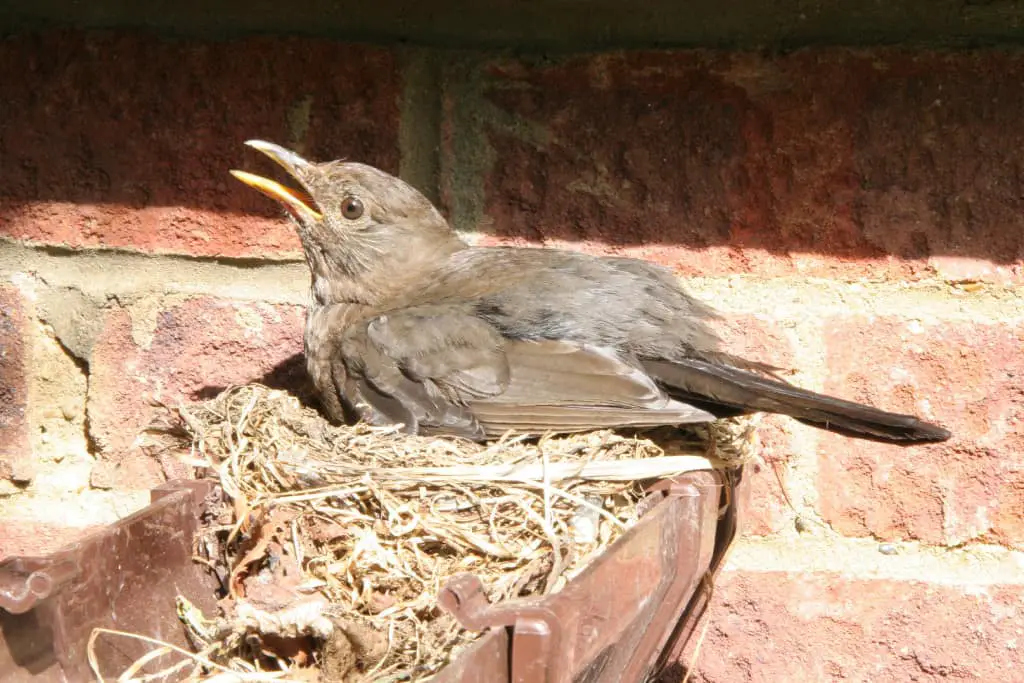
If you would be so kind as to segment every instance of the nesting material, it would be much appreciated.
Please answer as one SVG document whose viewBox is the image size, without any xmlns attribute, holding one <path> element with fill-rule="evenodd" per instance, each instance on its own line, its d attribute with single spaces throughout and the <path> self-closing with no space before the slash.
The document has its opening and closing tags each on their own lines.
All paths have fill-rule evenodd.
<svg viewBox="0 0 1024 683">
<path fill-rule="evenodd" d="M 454 438 L 408 436 L 393 428 L 334 426 L 287 393 L 256 385 L 229 388 L 213 400 L 178 409 L 190 442 L 188 461 L 214 474 L 227 501 L 219 517 L 211 520 L 198 553 L 211 566 L 220 566 L 229 594 L 221 603 L 224 614 L 210 622 L 202 615 L 183 620 L 202 655 L 239 674 L 318 667 L 325 681 L 426 680 L 480 634 L 462 630 L 452 616 L 437 606 L 438 590 L 455 574 L 472 571 L 484 581 L 491 602 L 558 591 L 635 522 L 644 483 L 689 471 L 734 465 L 752 456 L 756 432 L 750 419 L 721 421 L 684 430 L 659 430 L 658 440 L 603 431 L 533 440 L 510 435 L 488 446 Z"/>
</svg>

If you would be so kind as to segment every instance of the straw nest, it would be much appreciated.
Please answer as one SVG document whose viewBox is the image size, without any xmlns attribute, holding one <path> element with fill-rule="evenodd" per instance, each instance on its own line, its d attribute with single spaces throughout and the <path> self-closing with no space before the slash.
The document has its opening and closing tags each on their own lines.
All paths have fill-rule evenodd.
<svg viewBox="0 0 1024 683">
<path fill-rule="evenodd" d="M 751 457 L 756 446 L 754 422 L 749 418 L 633 435 L 602 431 L 534 440 L 511 435 L 486 445 L 455 438 L 409 436 L 394 428 L 332 425 L 290 394 L 258 385 L 231 387 L 212 400 L 177 409 L 188 452 L 184 459 L 218 479 L 223 495 L 221 507 L 213 506 L 197 552 L 202 561 L 220 570 L 227 595 L 220 602 L 222 614 L 213 620 L 199 613 L 183 595 L 178 608 L 199 655 L 192 660 L 192 677 L 214 674 L 252 680 L 316 671 L 327 681 L 426 680 L 479 635 L 461 628 L 452 615 L 437 606 L 437 594 L 451 576 L 470 571 L 482 579 L 491 602 L 557 591 L 635 522 L 645 482 L 695 470 L 736 465 Z"/>
</svg>

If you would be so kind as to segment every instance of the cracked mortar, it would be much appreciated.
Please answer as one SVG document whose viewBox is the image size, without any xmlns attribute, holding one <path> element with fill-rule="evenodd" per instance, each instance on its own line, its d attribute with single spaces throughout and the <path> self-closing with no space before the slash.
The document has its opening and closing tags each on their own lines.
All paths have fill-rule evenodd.
<svg viewBox="0 0 1024 683">
<path fill-rule="evenodd" d="M 444 120 L 450 121 L 443 133 L 441 163 L 442 177 L 445 181 L 440 193 L 452 227 L 469 239 L 484 226 L 486 219 L 484 203 L 484 179 L 496 160 L 496 155 L 487 138 L 483 123 L 497 116 L 497 107 L 488 104 L 483 96 L 484 86 L 474 57 L 452 58 L 443 68 L 443 96 Z"/>
<path fill-rule="evenodd" d="M 34 371 L 30 376 L 29 389 L 29 421 L 32 426 L 32 451 L 38 468 L 34 483 L 38 487 L 74 491 L 80 490 L 88 485 L 88 471 L 91 467 L 92 459 L 89 454 L 86 435 L 85 408 L 87 389 L 87 376 L 85 371 L 61 345 L 50 326 L 38 321 L 33 325 L 32 364 Z"/>
<path fill-rule="evenodd" d="M 49 316 L 47 323 L 36 319 L 30 324 L 28 344 L 33 371 L 29 377 L 28 419 L 31 426 L 30 443 L 34 471 L 32 480 L 28 487 L 0 499 L 0 518 L 81 527 L 110 523 L 144 506 L 147 501 L 145 493 L 125 492 L 110 493 L 90 490 L 90 477 L 95 461 L 90 453 L 85 405 L 88 385 L 87 360 L 97 329 L 89 322 L 88 307 L 72 312 L 75 305 L 84 303 L 74 291 L 40 291 L 34 293 L 39 315 Z M 64 337 L 60 339 L 51 320 L 61 327 Z M 81 317 L 81 326 L 71 323 Z"/>
<path fill-rule="evenodd" d="M 402 54 L 403 94 L 401 100 L 402 113 L 400 119 L 399 137 L 400 159 L 400 176 L 430 199 L 435 205 L 439 204 L 441 135 L 442 122 L 441 118 L 442 102 L 440 71 L 440 62 L 430 51 L 419 49 L 405 49 Z"/>
<path fill-rule="evenodd" d="M 289 132 L 289 146 L 300 154 L 304 154 L 306 149 L 306 136 L 309 128 L 311 112 L 314 99 L 312 95 L 307 94 L 292 103 L 286 113 Z"/>
<path fill-rule="evenodd" d="M 0 499 L 0 518 L 80 527 L 110 523 L 144 506 L 148 500 L 145 492 L 105 492 L 93 490 L 90 483 L 95 464 L 90 441 L 87 409 L 89 369 L 94 344 L 102 328 L 107 302 L 74 286 L 50 286 L 39 276 L 18 272 L 10 277 L 26 299 L 32 302 L 35 315 L 27 327 L 26 345 L 32 370 L 29 376 L 27 420 L 30 426 L 31 480 L 28 486 L 0 492 L 7 495 Z M 151 324 L 140 315 L 137 337 L 152 336 L 156 315 L 154 306 Z"/>
<path fill-rule="evenodd" d="M 102 327 L 103 317 L 101 312 L 104 304 L 98 299 L 72 287 L 51 287 L 39 286 L 36 290 L 37 297 L 36 301 L 37 313 L 42 321 L 48 324 L 52 333 L 68 353 L 82 363 L 88 364 L 92 353 L 93 344 Z"/>
<path fill-rule="evenodd" d="M 92 346 L 102 321 L 99 304 L 75 288 L 49 288 L 37 278 L 22 274 L 12 280 L 27 299 L 33 302 L 36 317 L 29 323 L 27 344 L 32 371 L 28 378 L 28 409 L 27 420 L 30 425 L 32 463 L 34 471 L 32 488 L 77 491 L 87 485 L 92 459 L 89 453 L 85 407 L 87 391 L 87 368 Z"/>
<path fill-rule="evenodd" d="M 1024 553 L 997 546 L 978 544 L 962 548 L 944 548 L 909 542 L 892 544 L 895 552 L 887 555 L 877 551 L 878 543 L 874 539 L 844 537 L 829 530 L 811 536 L 743 537 L 730 551 L 725 570 L 768 572 L 793 570 L 793 556 L 801 557 L 800 571 L 837 573 L 859 578 L 878 578 L 980 587 L 1024 583 Z"/>
<path fill-rule="evenodd" d="M 134 299 L 130 305 L 123 306 L 130 318 L 132 340 L 139 348 L 148 350 L 152 344 L 158 324 L 160 314 L 188 300 L 191 296 L 182 294 L 151 294 Z"/>
</svg>

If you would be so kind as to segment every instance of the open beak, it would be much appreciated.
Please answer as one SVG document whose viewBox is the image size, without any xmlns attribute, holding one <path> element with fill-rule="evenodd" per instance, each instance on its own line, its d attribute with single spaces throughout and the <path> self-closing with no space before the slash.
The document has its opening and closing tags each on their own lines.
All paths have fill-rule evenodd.
<svg viewBox="0 0 1024 683">
<path fill-rule="evenodd" d="M 309 220 L 320 220 L 322 216 L 314 207 L 314 202 L 310 196 L 304 192 L 284 186 L 277 182 L 254 174 L 232 169 L 230 173 L 240 181 L 276 200 L 297 217 Z M 275 144 L 259 140 L 249 140 L 245 144 L 264 153 L 281 166 L 294 178 L 301 183 L 304 172 L 313 166 L 297 154 Z"/>
</svg>

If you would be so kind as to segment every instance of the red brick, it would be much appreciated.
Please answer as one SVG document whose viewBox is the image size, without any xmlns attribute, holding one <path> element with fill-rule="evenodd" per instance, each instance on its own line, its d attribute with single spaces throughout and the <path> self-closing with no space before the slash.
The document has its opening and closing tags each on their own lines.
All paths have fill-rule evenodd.
<svg viewBox="0 0 1024 683">
<path fill-rule="evenodd" d="M 784 462 L 773 458 L 766 458 L 762 461 L 750 463 L 745 469 L 745 476 L 749 478 L 750 494 L 747 511 L 742 520 L 742 531 L 743 535 L 758 536 L 770 535 L 793 527 L 796 514 L 789 506 L 782 488 L 782 484 L 786 482 L 786 468 Z M 765 436 L 761 435 L 762 442 L 766 441 Z"/>
<path fill-rule="evenodd" d="M 1024 144 L 1023 56 L 990 51 L 954 54 L 922 51 L 814 49 L 778 56 L 690 51 L 584 56 L 544 62 L 494 61 L 485 69 L 481 125 L 495 155 L 485 183 L 486 242 L 572 243 L 587 250 L 644 256 L 676 268 L 680 273 L 894 277 L 913 278 L 952 268 L 954 278 L 966 268 L 944 258 L 970 260 L 969 277 L 1024 281 L 1024 235 L 1017 226 L 1024 207 L 1018 151 Z M 448 106 L 475 106 L 465 98 Z"/>
<path fill-rule="evenodd" d="M 792 369 L 797 361 L 797 350 L 794 346 L 795 334 L 788 331 L 785 322 L 758 315 L 731 315 L 723 314 L 721 320 L 714 323 L 714 328 L 722 340 L 722 348 L 728 352 L 743 358 L 774 365 L 784 369 Z"/>
<path fill-rule="evenodd" d="M 252 381 L 270 382 L 264 377 L 289 364 L 302 350 L 303 308 L 295 306 L 276 306 L 200 297 L 169 306 L 158 313 L 150 341 L 134 338 L 131 311 L 116 307 L 108 313 L 104 329 L 94 348 L 88 410 L 92 435 L 102 458 L 94 473 L 94 484 L 106 488 L 147 489 L 159 483 L 174 462 L 155 460 L 135 443 L 141 432 L 160 412 L 151 404 L 155 398 L 174 408 L 180 402 L 212 396 L 220 387 Z"/>
<path fill-rule="evenodd" d="M 49 554 L 57 551 L 69 544 L 79 540 L 98 527 L 78 527 L 41 523 L 27 519 L 18 519 L 14 520 L 4 520 L 0 525 L 0 561 L 12 556 L 37 556 Z"/>
<path fill-rule="evenodd" d="M 16 289 L 0 286 L 0 480 L 23 482 L 31 479 L 33 470 L 27 413 L 28 395 L 27 374 L 29 349 L 26 326 L 27 318 L 24 303 Z"/>
<path fill-rule="evenodd" d="M 760 449 L 758 453 L 761 462 L 756 462 L 747 468 L 751 488 L 748 512 L 744 519 L 744 533 L 752 535 L 767 535 L 791 528 L 796 514 L 787 501 L 788 488 L 784 491 L 782 486 L 787 486 L 787 460 L 802 449 L 790 420 L 784 417 L 764 415 L 757 426 Z M 786 369 L 793 369 L 797 361 L 796 337 L 776 321 L 764 317 L 743 315 L 726 317 L 717 327 L 725 350 L 741 357 L 771 364 Z"/>
<path fill-rule="evenodd" d="M 395 59 L 389 51 L 325 41 L 261 37 L 235 41 L 193 42 L 122 33 L 53 32 L 19 35 L 0 42 L 0 100 L 6 103 L 0 115 L 0 146 L 5 152 L 0 172 L 0 236 L 79 247 L 100 246 L 198 255 L 246 257 L 297 253 L 301 246 L 277 206 L 229 176 L 228 169 L 241 167 L 270 174 L 280 169 L 241 142 L 256 137 L 302 148 L 316 159 L 347 157 L 397 172 L 400 79 Z"/>
<path fill-rule="evenodd" d="M 967 323 L 919 324 L 891 318 L 832 320 L 826 326 L 829 370 L 826 390 L 889 409 L 929 416 L 953 431 L 951 442 L 929 446 L 902 448 L 827 436 L 822 440 L 818 482 L 822 513 L 840 533 L 956 544 L 976 539 L 1024 548 L 1024 524 L 1019 520 L 1024 503 L 1024 368 L 1024 327 Z"/>
<path fill-rule="evenodd" d="M 1024 638 L 1024 586 L 955 586 L 906 581 L 858 580 L 831 573 L 724 572 L 715 588 L 715 598 L 705 618 L 710 621 L 692 681 L 707 683 L 745 683 L 791 681 L 872 681 L 876 683 L 951 680 L 1000 681 L 1019 680 L 1024 661 L 1020 644 Z M 693 644 L 682 661 L 689 661 Z"/>
</svg>

